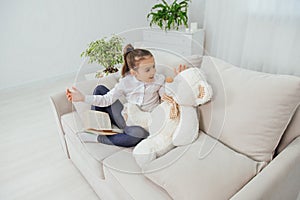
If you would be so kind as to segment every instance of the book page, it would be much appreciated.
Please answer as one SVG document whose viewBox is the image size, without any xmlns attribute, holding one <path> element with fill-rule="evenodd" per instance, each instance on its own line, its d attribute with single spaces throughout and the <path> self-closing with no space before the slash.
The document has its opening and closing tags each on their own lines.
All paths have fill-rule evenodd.
<svg viewBox="0 0 300 200">
<path fill-rule="evenodd" d="M 111 122 L 108 114 L 104 112 L 102 112 L 91 110 L 89 110 L 84 113 L 84 119 L 83 121 L 85 130 L 86 129 L 90 128 L 97 129 L 111 129 Z"/>
<path fill-rule="evenodd" d="M 85 132 L 96 134 L 101 135 L 113 135 L 121 133 L 123 133 L 123 130 L 121 129 L 99 129 L 87 128 L 89 129 L 85 129 Z"/>
<path fill-rule="evenodd" d="M 93 110 L 89 110 L 84 113 L 84 118 L 83 123 L 85 131 L 86 132 L 97 134 L 106 135 L 111 135 L 119 133 L 121 133 L 124 131 L 121 129 L 112 129 L 111 122 L 108 113 Z"/>
</svg>

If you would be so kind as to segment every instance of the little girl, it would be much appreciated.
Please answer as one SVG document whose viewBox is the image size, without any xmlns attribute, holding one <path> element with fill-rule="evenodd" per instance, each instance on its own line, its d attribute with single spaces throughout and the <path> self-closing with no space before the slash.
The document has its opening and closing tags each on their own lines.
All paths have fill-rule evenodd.
<svg viewBox="0 0 300 200">
<path fill-rule="evenodd" d="M 95 88 L 93 95 L 84 95 L 74 87 L 72 87 L 73 91 L 67 89 L 66 93 L 68 100 L 76 102 L 81 101 L 93 105 L 91 109 L 108 113 L 113 124 L 124 131 L 123 134 L 119 134 L 106 136 L 102 135 L 96 135 L 85 133 L 80 134 L 81 139 L 86 142 L 97 142 L 126 147 L 130 147 L 134 146 L 150 134 L 143 128 L 139 126 L 127 126 L 122 114 L 123 107 L 122 103 L 118 100 L 121 96 L 125 96 L 128 102 L 129 103 L 137 105 L 143 111 L 151 112 L 160 102 L 160 98 L 164 93 L 164 87 L 165 77 L 160 74 L 156 74 L 155 63 L 154 58 L 150 51 L 143 49 L 134 49 L 132 45 L 128 44 L 124 49 L 124 64 L 122 70 L 122 77 L 119 82 L 110 92 L 105 86 L 100 85 Z M 180 66 L 177 72 L 175 69 L 176 74 L 185 69 L 185 66 Z"/>
</svg>

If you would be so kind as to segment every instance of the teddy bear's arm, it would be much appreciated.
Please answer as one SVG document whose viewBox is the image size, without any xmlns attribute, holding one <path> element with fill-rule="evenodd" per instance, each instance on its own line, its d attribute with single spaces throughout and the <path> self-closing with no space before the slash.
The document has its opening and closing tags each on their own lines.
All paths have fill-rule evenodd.
<svg viewBox="0 0 300 200">
<path fill-rule="evenodd" d="M 172 139 L 173 145 L 178 146 L 186 145 L 191 143 L 198 137 L 199 123 L 196 108 L 191 106 L 180 106 L 180 119 L 179 124 L 174 133 L 172 137 Z"/>
</svg>

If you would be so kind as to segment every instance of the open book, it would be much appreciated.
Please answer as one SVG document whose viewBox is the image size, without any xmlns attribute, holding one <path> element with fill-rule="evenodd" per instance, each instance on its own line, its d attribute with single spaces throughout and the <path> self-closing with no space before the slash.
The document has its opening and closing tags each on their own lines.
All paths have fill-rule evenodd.
<svg viewBox="0 0 300 200">
<path fill-rule="evenodd" d="M 108 113 L 93 110 L 89 110 L 84 113 L 83 123 L 84 127 L 84 131 L 87 132 L 102 135 L 112 135 L 120 133 L 124 133 L 122 129 L 114 129 L 112 128 L 110 119 Z"/>
</svg>

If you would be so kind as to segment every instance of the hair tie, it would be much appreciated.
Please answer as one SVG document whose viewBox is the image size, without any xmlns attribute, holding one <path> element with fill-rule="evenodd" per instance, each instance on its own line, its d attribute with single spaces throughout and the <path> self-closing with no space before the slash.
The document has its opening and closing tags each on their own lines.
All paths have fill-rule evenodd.
<svg viewBox="0 0 300 200">
<path fill-rule="evenodd" d="M 131 52 L 135 50 L 134 49 L 133 47 L 130 47 L 126 49 L 125 55 L 126 55 Z"/>
</svg>

